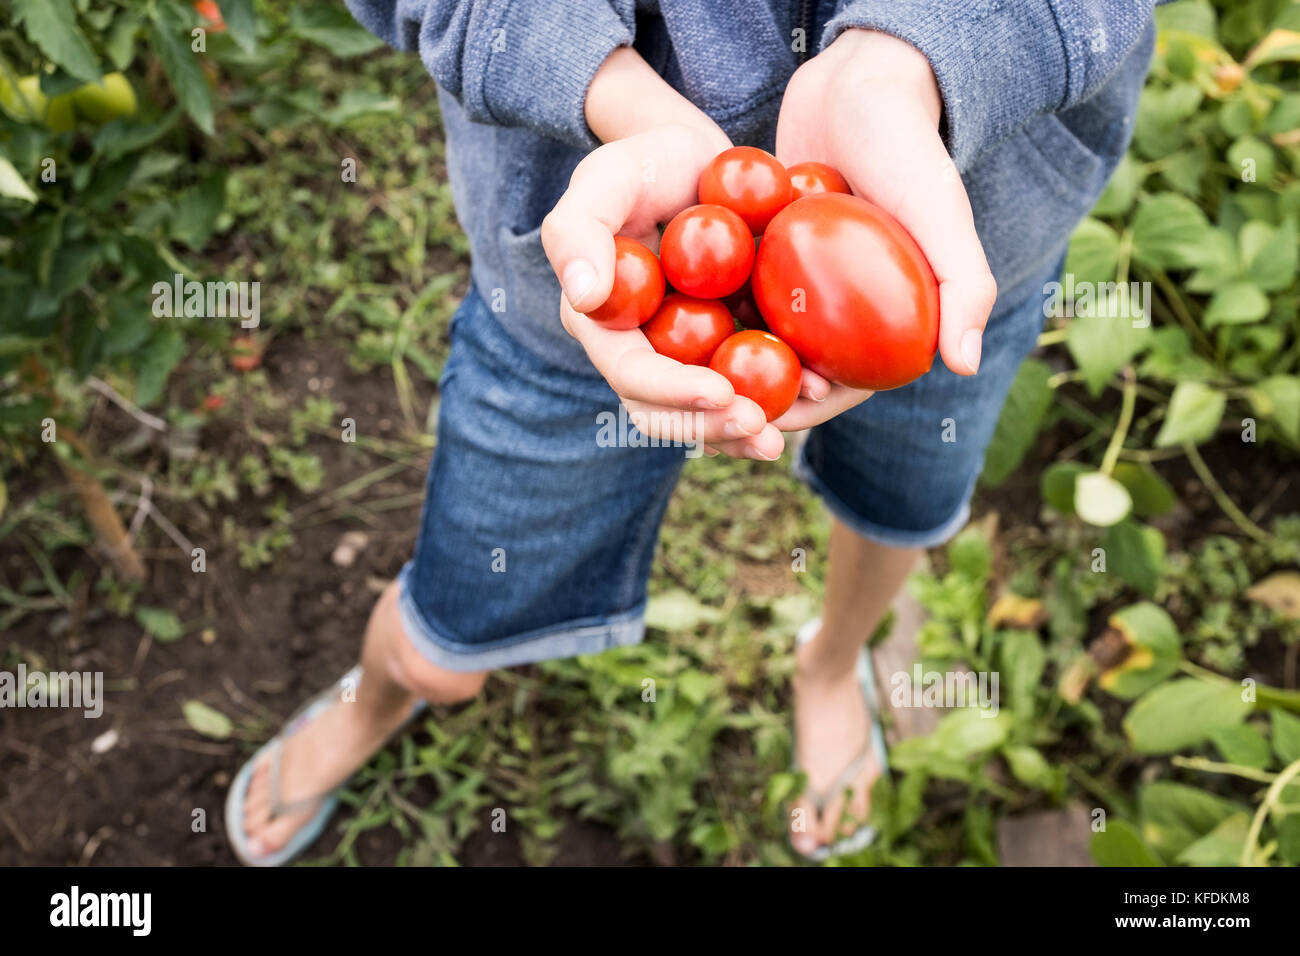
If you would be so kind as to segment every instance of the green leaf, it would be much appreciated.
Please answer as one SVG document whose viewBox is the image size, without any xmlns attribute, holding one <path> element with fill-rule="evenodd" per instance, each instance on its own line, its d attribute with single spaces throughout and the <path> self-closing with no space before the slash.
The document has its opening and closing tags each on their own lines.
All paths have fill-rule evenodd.
<svg viewBox="0 0 1300 956">
<path fill-rule="evenodd" d="M 1241 804 L 1211 795 L 1193 787 L 1167 781 L 1156 781 L 1142 787 L 1139 796 L 1139 810 L 1142 822 L 1141 832 L 1146 842 L 1166 859 L 1174 859 L 1189 846 L 1210 833 L 1225 820 L 1245 810 Z"/>
<path fill-rule="evenodd" d="M 100 79 L 101 71 L 94 51 L 78 24 L 71 0 L 14 0 L 14 19 L 25 26 L 28 36 L 50 60 L 80 80 L 88 82 Z"/>
<path fill-rule="evenodd" d="M 213 111 L 209 86 L 188 43 L 189 27 L 177 18 L 172 8 L 163 3 L 153 7 L 150 28 L 151 44 L 163 66 L 178 101 L 198 127 L 208 135 L 214 134 Z"/>
<path fill-rule="evenodd" d="M 1016 779 L 1031 788 L 1051 793 L 1059 792 L 1064 780 L 1064 771 L 1051 766 L 1039 751 L 1033 747 L 1021 745 L 1008 745 L 1002 749 L 1002 754 Z"/>
<path fill-rule="evenodd" d="M 1107 568 L 1143 594 L 1153 596 L 1158 584 L 1165 555 L 1165 543 L 1163 535 L 1156 529 L 1131 520 L 1122 521 L 1108 528 L 1102 542 L 1107 556 Z"/>
<path fill-rule="evenodd" d="M 692 631 L 702 624 L 715 622 L 721 616 L 719 610 L 701 603 L 686 590 L 674 589 L 652 596 L 648 601 L 645 617 L 645 627 L 671 632 Z"/>
<path fill-rule="evenodd" d="M 1265 291 L 1276 292 L 1289 288 L 1296 278 L 1299 254 L 1297 248 L 1300 243 L 1294 221 L 1288 218 L 1281 226 L 1276 228 L 1264 222 L 1250 221 L 1243 226 L 1239 235 L 1239 246 L 1246 278 Z"/>
<path fill-rule="evenodd" d="M 1135 827 L 1126 821 L 1117 820 L 1107 824 L 1106 829 L 1092 835 L 1089 849 L 1094 860 L 1102 867 L 1157 867 L 1165 865 L 1144 841 Z"/>
<path fill-rule="evenodd" d="M 1158 268 L 1192 268 L 1205 261 L 1205 245 L 1210 226 L 1202 210 L 1188 198 L 1172 193 L 1162 193 L 1140 203 L 1132 223 L 1134 259 L 1141 263 Z"/>
<path fill-rule="evenodd" d="M 180 333 L 172 328 L 157 332 L 144 347 L 142 356 L 137 366 L 135 401 L 140 406 L 149 406 L 160 397 L 169 374 L 184 354 L 184 342 Z"/>
<path fill-rule="evenodd" d="M 0 196 L 8 198 L 21 200 L 33 204 L 38 200 L 36 195 L 17 170 L 7 158 L 0 156 Z"/>
<path fill-rule="evenodd" d="M 1226 762 L 1263 770 L 1268 768 L 1273 761 L 1268 741 L 1256 727 L 1248 722 L 1239 726 L 1220 729 L 1210 736 L 1211 741 Z"/>
<path fill-rule="evenodd" d="M 1220 392 L 1199 382 L 1183 382 L 1177 385 L 1171 399 L 1164 421 L 1155 441 L 1156 447 L 1168 447 L 1189 443 L 1198 444 L 1213 436 L 1222 418 L 1226 404 L 1225 396 Z"/>
<path fill-rule="evenodd" d="M 382 45 L 382 41 L 371 33 L 365 30 L 341 7 L 315 5 L 311 6 L 294 6 L 290 16 L 290 30 L 299 36 L 323 47 L 335 56 L 345 58 L 368 53 Z"/>
<path fill-rule="evenodd" d="M 1053 395 L 1048 383 L 1052 371 L 1045 363 L 1031 358 L 1023 363 L 1017 373 L 999 417 L 994 434 L 987 449 L 981 481 L 988 486 L 1000 485 L 1020 464 L 1035 439 L 1047 410 L 1052 402 Z"/>
<path fill-rule="evenodd" d="M 1132 498 L 1134 514 L 1140 517 L 1160 516 L 1168 513 L 1173 507 L 1177 500 L 1176 494 L 1166 481 L 1149 465 L 1145 463 L 1122 461 L 1117 462 L 1111 473 L 1113 478 L 1125 486 Z"/>
<path fill-rule="evenodd" d="M 1300 865 L 1300 814 L 1292 813 L 1282 819 L 1278 826 L 1278 855 L 1282 861 L 1292 865 Z"/>
<path fill-rule="evenodd" d="M 1279 708 L 1270 709 L 1272 743 L 1274 751 L 1283 765 L 1288 765 L 1300 759 L 1300 718 Z"/>
<path fill-rule="evenodd" d="M 1096 398 L 1117 372 L 1132 360 L 1150 341 L 1149 321 L 1136 314 L 1137 303 L 1121 303 L 1120 314 L 1099 314 L 1078 315 L 1071 321 L 1067 331 L 1066 344 L 1083 377 L 1084 382 L 1090 393 Z M 1108 311 L 1109 307 L 1102 307 L 1101 312 Z"/>
<path fill-rule="evenodd" d="M 1190 845 L 1179 854 L 1176 861 L 1188 866 L 1235 866 L 1239 864 L 1250 824 L 1250 815 L 1244 811 L 1226 818 L 1211 832 Z"/>
<path fill-rule="evenodd" d="M 1076 477 L 1074 493 L 1074 510 L 1085 522 L 1100 527 L 1108 527 L 1122 521 L 1132 510 L 1132 500 L 1126 488 L 1113 478 L 1098 471 L 1083 472 Z"/>
<path fill-rule="evenodd" d="M 323 113 L 323 118 L 332 126 L 343 126 L 362 115 L 395 114 L 401 110 L 401 101 L 396 97 L 375 91 L 348 89 L 341 94 L 336 107 Z"/>
<path fill-rule="evenodd" d="M 1025 630 L 1016 629 L 1004 632 L 999 654 L 1013 713 L 1018 722 L 1026 722 L 1032 719 L 1035 711 L 1036 695 L 1046 664 L 1046 653 L 1036 633 Z"/>
<path fill-rule="evenodd" d="M 224 206 L 226 183 L 226 174 L 224 170 L 215 170 L 194 186 L 182 193 L 176 202 L 171 224 L 171 236 L 196 251 L 202 249 L 209 240 Z"/>
<path fill-rule="evenodd" d="M 1240 325 L 1258 321 L 1266 316 L 1269 310 L 1269 299 L 1259 288 L 1249 281 L 1239 280 L 1225 285 L 1215 292 L 1205 312 L 1204 321 L 1206 328 L 1212 328 L 1219 325 Z"/>
<path fill-rule="evenodd" d="M 1078 462 L 1058 462 L 1051 465 L 1043 472 L 1040 483 L 1040 488 L 1043 499 L 1059 513 L 1065 516 L 1075 515 L 1075 501 L 1076 483 L 1079 476 L 1092 470 Z"/>
<path fill-rule="evenodd" d="M 1274 152 L 1268 144 L 1252 136 L 1247 135 L 1238 139 L 1229 147 L 1226 156 L 1229 165 L 1233 167 L 1237 177 L 1245 182 L 1256 183 L 1267 186 L 1273 184 L 1276 172 L 1276 161 Z"/>
<path fill-rule="evenodd" d="M 948 546 L 948 556 L 949 564 L 953 571 L 972 582 L 983 584 L 988 580 L 992 564 L 991 548 L 987 539 L 977 528 L 969 527 L 958 534 Z"/>
<path fill-rule="evenodd" d="M 148 634 L 160 643 L 171 643 L 181 638 L 184 633 L 183 626 L 174 612 L 166 609 L 150 607 L 138 607 L 135 611 L 135 618 Z"/>
<path fill-rule="evenodd" d="M 1118 234 L 1108 225 L 1094 218 L 1085 218 L 1076 228 L 1071 236 L 1064 271 L 1074 276 L 1076 282 L 1106 283 L 1114 281 L 1119 257 L 1120 241 Z"/>
<path fill-rule="evenodd" d="M 1288 375 L 1275 375 L 1256 383 L 1247 390 L 1252 406 L 1258 415 L 1271 419 L 1292 442 L 1300 443 L 1300 377 Z"/>
<path fill-rule="evenodd" d="M 1103 671 L 1098 677 L 1098 686 L 1115 697 L 1133 700 L 1176 673 L 1182 661 L 1181 638 L 1173 621 L 1163 609 L 1149 602 L 1141 602 L 1120 610 L 1109 618 L 1108 625 L 1123 636 L 1130 648 L 1128 657 L 1120 664 Z"/>
<path fill-rule="evenodd" d="M 1126 154 L 1119 164 L 1098 201 L 1092 211 L 1092 216 L 1099 217 L 1122 216 L 1129 211 L 1145 176 L 1145 167 L 1130 155 Z"/>
<path fill-rule="evenodd" d="M 185 719 L 191 728 L 204 737 L 220 740 L 228 739 L 233 731 L 233 723 L 229 717 L 212 707 L 197 700 L 188 700 L 182 704 L 182 711 Z"/>
<path fill-rule="evenodd" d="M 1187 678 L 1160 685 L 1141 697 L 1124 718 L 1123 727 L 1135 751 L 1142 754 L 1158 754 L 1173 753 L 1202 743 L 1218 730 L 1239 725 L 1254 706 L 1248 701 L 1243 701 L 1240 688 Z"/>
<path fill-rule="evenodd" d="M 256 19 L 252 0 L 218 0 L 218 5 L 222 13 L 222 17 L 226 24 L 228 33 L 235 42 L 246 53 L 253 53 L 256 46 Z"/>
</svg>

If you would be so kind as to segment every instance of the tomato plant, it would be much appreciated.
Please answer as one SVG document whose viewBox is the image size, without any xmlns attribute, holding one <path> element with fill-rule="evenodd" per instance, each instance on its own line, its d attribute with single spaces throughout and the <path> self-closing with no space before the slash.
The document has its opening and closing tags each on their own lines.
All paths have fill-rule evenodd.
<svg viewBox="0 0 1300 956">
<path fill-rule="evenodd" d="M 835 168 L 822 163 L 809 161 L 791 166 L 788 170 L 794 199 L 821 193 L 836 193 L 851 194 L 851 189 L 846 179 Z"/>
<path fill-rule="evenodd" d="M 789 344 L 808 367 L 836 383 L 855 388 L 878 390 L 901 386 L 929 371 L 938 343 L 939 313 L 938 285 L 929 263 L 912 237 L 884 211 L 859 197 L 824 193 L 794 201 L 773 220 L 761 243 L 752 280 L 756 302 L 771 331 Z"/>
<path fill-rule="evenodd" d="M 720 301 L 693 298 L 680 293 L 671 293 L 665 297 L 659 309 L 642 329 L 655 351 L 685 364 L 706 366 L 719 345 L 734 332 L 734 319 L 725 305 Z"/>
<path fill-rule="evenodd" d="M 665 277 L 659 261 L 645 245 L 629 237 L 615 236 L 615 276 L 610 295 L 602 305 L 588 313 L 590 318 L 612 329 L 625 330 L 638 327 L 650 319 L 659 307 L 665 293 Z"/>
<path fill-rule="evenodd" d="M 754 401 L 761 407 L 769 421 L 778 418 L 793 405 L 799 394 L 802 372 L 799 358 L 787 344 L 770 333 L 757 330 L 743 330 L 730 336 L 718 347 L 708 365 L 729 380 L 737 393 Z"/>
<path fill-rule="evenodd" d="M 698 298 L 720 298 L 738 291 L 749 277 L 755 258 L 754 242 L 749 229 L 737 214 L 722 206 L 702 203 L 682 211 L 668 223 L 661 240 L 660 257 L 667 280 L 676 290 Z"/>
<path fill-rule="evenodd" d="M 753 147 L 741 146 L 725 150 L 712 160 L 701 175 L 698 186 L 699 202 L 721 205 L 738 214 L 755 236 L 762 234 L 768 222 L 793 199 L 790 174 L 770 153 Z"/>
</svg>

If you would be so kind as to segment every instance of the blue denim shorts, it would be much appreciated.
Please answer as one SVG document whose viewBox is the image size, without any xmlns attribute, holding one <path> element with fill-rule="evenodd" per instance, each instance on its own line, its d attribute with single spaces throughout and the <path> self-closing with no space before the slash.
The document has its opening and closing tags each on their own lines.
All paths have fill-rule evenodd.
<svg viewBox="0 0 1300 956">
<path fill-rule="evenodd" d="M 407 636 L 422 656 L 449 670 L 476 671 L 596 652 L 641 640 L 646 583 L 662 517 L 686 457 L 683 447 L 645 447 L 619 410 L 618 398 L 594 369 L 564 368 L 521 345 L 473 287 L 451 322 L 452 349 L 441 379 L 437 439 L 415 551 L 399 576 L 399 604 Z M 973 378 L 953 375 L 937 356 L 931 372 L 908 386 L 879 394 L 810 432 L 794 465 L 834 515 L 866 537 L 894 546 L 940 545 L 966 524 L 970 497 L 1003 402 L 1018 365 L 1033 347 L 1043 322 L 1042 281 L 1037 281 L 1009 307 L 996 309 L 985 334 L 981 369 Z"/>
</svg>

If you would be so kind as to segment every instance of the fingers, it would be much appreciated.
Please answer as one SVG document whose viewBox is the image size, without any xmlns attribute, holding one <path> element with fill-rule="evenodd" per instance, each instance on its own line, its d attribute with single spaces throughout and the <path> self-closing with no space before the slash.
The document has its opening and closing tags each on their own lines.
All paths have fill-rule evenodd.
<svg viewBox="0 0 1300 956">
<path fill-rule="evenodd" d="M 798 431 L 810 428 L 822 423 L 863 402 L 874 393 L 866 390 L 857 390 L 827 383 L 828 391 L 825 398 L 819 402 L 802 397 L 784 414 L 771 423 L 782 432 Z"/>
<path fill-rule="evenodd" d="M 857 108 L 863 119 L 838 135 L 843 138 L 837 154 L 855 157 L 842 171 L 854 189 L 892 214 L 917 241 L 938 278 L 940 297 L 939 353 L 949 368 L 957 374 L 972 375 L 979 366 L 982 333 L 996 299 L 997 288 L 978 237 L 969 200 L 959 174 L 930 119 L 909 97 L 888 94 L 872 98 L 870 108 Z"/>
<path fill-rule="evenodd" d="M 647 437 L 682 443 L 738 442 L 758 434 L 765 428 L 766 422 L 761 409 L 752 401 L 741 398 L 726 410 L 694 411 L 676 407 L 624 400 L 630 421 Z"/>
<path fill-rule="evenodd" d="M 710 447 L 722 454 L 735 458 L 745 458 L 763 461 L 776 461 L 784 451 L 785 441 L 782 432 L 771 423 L 767 423 L 758 434 L 750 438 L 736 441 L 720 441 L 710 443 Z M 749 401 L 748 399 L 738 398 L 736 402 Z"/>
<path fill-rule="evenodd" d="M 820 375 L 805 367 L 802 371 L 800 397 L 806 398 L 816 402 L 824 402 L 830 393 L 832 386 L 830 382 Z"/>
<path fill-rule="evenodd" d="M 605 301 L 612 287 L 614 267 L 614 235 L 620 233 L 644 239 L 656 234 L 656 225 L 696 202 L 698 175 L 717 150 L 712 138 L 697 130 L 684 127 L 665 127 L 607 144 L 590 153 L 575 168 L 566 191 L 542 223 L 541 238 L 549 261 L 574 308 L 587 313 Z"/>
<path fill-rule="evenodd" d="M 580 342 L 594 366 L 622 399 L 679 409 L 710 410 L 730 407 L 735 399 L 734 388 L 725 377 L 707 368 L 685 365 L 656 353 L 640 330 L 611 330 L 573 309 L 563 294 L 560 309 L 562 322 L 567 330 Z"/>
</svg>

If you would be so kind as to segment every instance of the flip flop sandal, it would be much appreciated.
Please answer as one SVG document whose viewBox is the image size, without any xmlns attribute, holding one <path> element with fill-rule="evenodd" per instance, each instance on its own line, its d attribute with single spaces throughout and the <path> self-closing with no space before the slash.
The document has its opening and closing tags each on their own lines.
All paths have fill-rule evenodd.
<svg viewBox="0 0 1300 956">
<path fill-rule="evenodd" d="M 818 815 L 823 814 L 831 801 L 849 787 L 873 752 L 877 755 L 882 775 L 889 773 L 882 725 L 878 718 L 877 695 L 870 649 L 864 643 L 857 662 L 856 676 L 867 707 L 871 724 L 867 743 L 826 788 L 806 791 Z M 794 851 L 806 860 L 820 862 L 858 852 L 873 843 L 876 835 L 875 828 L 869 824 L 864 824 L 854 832 L 829 845 L 820 847 L 811 854 Z M 801 627 L 796 638 L 797 644 L 807 644 L 820 632 L 821 619 L 812 619 Z M 799 761 L 796 747 L 792 769 L 799 771 Z"/>
<path fill-rule="evenodd" d="M 228 790 L 225 808 L 226 833 L 234 853 L 245 866 L 277 867 L 285 864 L 308 848 L 318 837 L 337 807 L 339 791 L 346 782 L 322 794 L 285 803 L 280 797 L 280 779 L 284 742 L 299 731 L 329 707 L 339 702 L 345 687 L 358 687 L 362 670 L 360 664 L 349 671 L 333 685 L 321 691 L 306 701 L 289 719 L 279 733 L 260 748 L 241 768 Z M 269 786 L 272 797 L 271 814 L 272 819 L 318 804 L 317 812 L 278 850 L 260 857 L 253 853 L 243 826 L 245 804 L 253 772 L 264 758 L 269 758 Z M 426 707 L 425 700 L 417 700 L 396 734 Z"/>
</svg>

